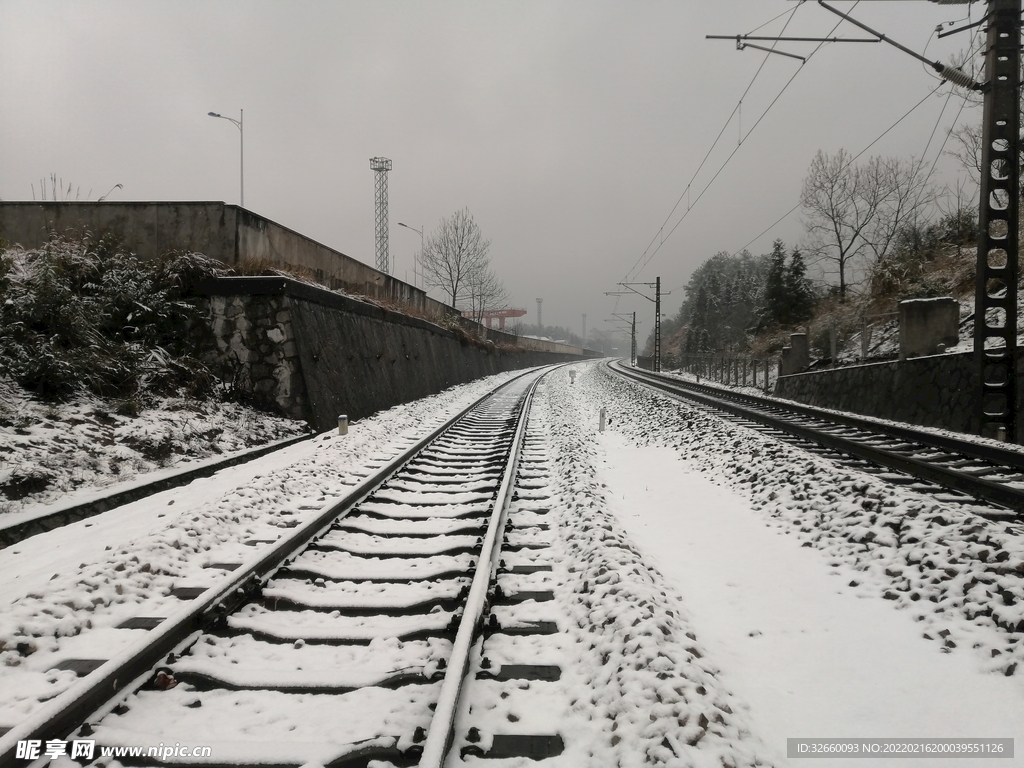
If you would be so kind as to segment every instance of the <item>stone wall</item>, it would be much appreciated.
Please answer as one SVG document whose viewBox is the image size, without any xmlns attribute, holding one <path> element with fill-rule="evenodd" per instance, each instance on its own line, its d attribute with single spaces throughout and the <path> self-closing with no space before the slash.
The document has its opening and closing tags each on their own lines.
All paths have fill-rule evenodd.
<svg viewBox="0 0 1024 768">
<path fill-rule="evenodd" d="M 223 379 L 230 382 L 233 390 L 244 393 L 255 405 L 297 419 L 309 420 L 309 409 L 293 319 L 292 301 L 288 295 L 256 295 L 239 294 L 230 296 L 212 295 L 207 305 L 215 347 L 208 359 L 215 365 Z"/>
<path fill-rule="evenodd" d="M 976 373 L 972 352 L 923 356 L 900 361 L 873 363 L 780 376 L 776 385 L 775 395 L 802 403 L 924 426 L 943 428 L 960 432 L 973 432 L 972 423 L 975 407 L 975 395 L 972 382 Z"/>
<path fill-rule="evenodd" d="M 394 405 L 437 393 L 448 387 L 499 372 L 552 363 L 587 359 L 581 352 L 546 352 L 476 340 L 461 331 L 453 331 L 420 318 L 406 315 L 289 278 L 243 278 L 219 278 L 204 286 L 215 340 L 212 361 L 230 376 L 239 390 L 259 404 L 297 418 L 304 418 L 318 430 L 332 429 L 341 413 L 355 420 Z"/>
</svg>

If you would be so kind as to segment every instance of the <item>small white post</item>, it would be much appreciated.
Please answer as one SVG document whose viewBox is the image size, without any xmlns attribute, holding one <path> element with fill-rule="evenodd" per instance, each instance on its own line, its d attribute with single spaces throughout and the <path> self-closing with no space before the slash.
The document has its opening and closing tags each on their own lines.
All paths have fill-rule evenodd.
<svg viewBox="0 0 1024 768">
<path fill-rule="evenodd" d="M 347 435 L 348 431 L 348 419 L 347 415 L 338 415 L 338 435 Z"/>
<path fill-rule="evenodd" d="M 606 408 L 602 407 L 599 412 L 599 432 L 603 432 L 605 430 L 606 416 Z"/>
</svg>

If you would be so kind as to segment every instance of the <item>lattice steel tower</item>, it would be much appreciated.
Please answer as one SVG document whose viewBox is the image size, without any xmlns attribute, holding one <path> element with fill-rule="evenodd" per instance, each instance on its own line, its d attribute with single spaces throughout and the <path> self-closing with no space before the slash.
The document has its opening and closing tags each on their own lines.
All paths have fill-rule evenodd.
<svg viewBox="0 0 1024 768">
<path fill-rule="evenodd" d="M 382 157 L 375 157 L 370 159 L 370 168 L 376 172 L 375 194 L 376 208 L 376 223 L 375 227 L 376 245 L 376 266 L 379 271 L 390 275 L 389 251 L 388 200 L 387 174 L 392 168 L 392 160 Z"/>
<path fill-rule="evenodd" d="M 1017 372 L 1018 278 L 1018 216 L 1020 185 L 1019 167 L 1021 0 L 989 0 L 984 108 L 975 312 L 975 363 L 979 396 L 975 417 L 979 434 L 1015 442 L 1019 441 Z"/>
</svg>

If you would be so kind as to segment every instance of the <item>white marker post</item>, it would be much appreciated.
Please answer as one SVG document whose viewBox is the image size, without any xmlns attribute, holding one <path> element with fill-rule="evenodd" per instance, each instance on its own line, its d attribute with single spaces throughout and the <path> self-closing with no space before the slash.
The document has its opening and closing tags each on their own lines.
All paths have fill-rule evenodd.
<svg viewBox="0 0 1024 768">
<path fill-rule="evenodd" d="M 338 415 L 338 435 L 342 436 L 347 435 L 348 431 L 348 419 L 347 415 Z"/>
<path fill-rule="evenodd" d="M 602 407 L 599 412 L 599 432 L 603 432 L 605 430 L 606 418 L 606 408 Z"/>
</svg>

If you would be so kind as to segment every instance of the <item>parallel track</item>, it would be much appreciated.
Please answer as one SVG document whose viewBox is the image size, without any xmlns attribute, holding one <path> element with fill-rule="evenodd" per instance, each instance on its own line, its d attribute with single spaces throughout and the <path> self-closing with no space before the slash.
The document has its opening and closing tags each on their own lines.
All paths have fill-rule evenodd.
<svg viewBox="0 0 1024 768">
<path fill-rule="evenodd" d="M 935 434 L 905 426 L 880 423 L 848 414 L 836 414 L 808 406 L 728 391 L 610 363 L 608 368 L 615 373 L 760 429 L 777 431 L 780 436 L 788 435 L 867 464 L 895 470 L 909 478 L 908 482 L 924 482 L 923 490 L 947 494 L 947 499 L 970 503 L 979 500 L 1004 509 L 1002 516 L 1024 514 L 1024 453 L 970 440 Z M 993 509 L 993 515 L 1000 516 L 1001 511 Z"/>
<path fill-rule="evenodd" d="M 41 514 L 25 515 L 14 513 L 0 521 L 0 549 L 11 546 L 31 537 L 74 523 L 175 487 L 185 485 L 199 478 L 209 477 L 226 468 L 242 464 L 314 437 L 316 433 L 309 433 L 239 452 L 219 460 L 201 462 L 199 466 L 187 467 L 156 480 L 133 483 L 118 490 L 112 490 L 89 501 L 62 506 L 58 504 Z"/>
<path fill-rule="evenodd" d="M 18 740 L 93 739 L 100 745 L 148 744 L 154 722 L 199 744 L 203 722 L 229 723 L 242 738 L 220 735 L 218 751 L 201 766 L 299 766 L 312 760 L 329 766 L 363 766 L 373 759 L 440 768 L 452 744 L 472 656 L 479 664 L 480 638 L 492 633 L 544 635 L 558 630 L 548 621 L 498 620 L 493 608 L 552 599 L 544 590 L 508 595 L 498 584 L 502 573 L 521 574 L 543 587 L 546 570 L 544 509 L 517 512 L 516 522 L 508 520 L 532 394 L 542 374 L 522 376 L 475 404 L 360 484 L 347 496 L 234 570 L 224 585 L 191 597 L 189 606 L 170 618 L 139 617 L 135 626 L 151 630 L 147 641 L 109 660 L 80 660 L 81 681 L 0 739 L 0 766 L 21 765 L 14 752 Z M 496 735 L 489 747 L 489 757 L 546 757 L 562 751 L 559 734 Z M 481 677 L 522 688 L 522 680 L 551 679 L 559 670 L 533 666 L 524 662 Z M 276 714 L 254 735 L 243 724 L 260 721 L 268 709 Z M 170 760 L 122 759 L 122 764 L 173 764 Z M 462 723 L 460 744 L 476 741 L 468 724 Z M 511 530 L 512 547 L 502 554 L 503 541 Z M 482 753 L 470 744 L 461 754 Z"/>
</svg>

